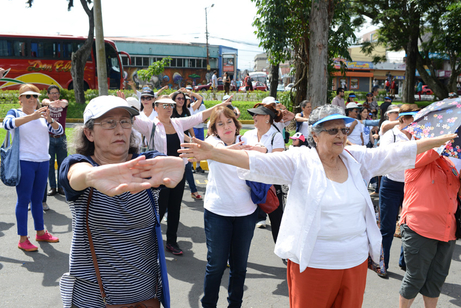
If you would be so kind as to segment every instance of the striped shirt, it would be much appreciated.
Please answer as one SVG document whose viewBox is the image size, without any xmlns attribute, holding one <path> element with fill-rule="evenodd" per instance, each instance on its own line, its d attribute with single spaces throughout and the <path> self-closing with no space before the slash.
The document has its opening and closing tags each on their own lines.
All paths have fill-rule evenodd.
<svg viewBox="0 0 461 308">
<path fill-rule="evenodd" d="M 110 197 L 94 189 L 88 219 L 103 286 L 106 294 L 106 300 L 108 304 L 126 304 L 146 300 L 154 297 L 160 299 L 162 294 L 162 285 L 158 255 L 158 245 L 154 227 L 157 221 L 153 206 L 146 190 L 136 194 L 127 192 L 117 196 Z M 67 176 L 70 166 L 79 162 L 87 162 L 96 167 L 99 166 L 89 157 L 77 154 L 70 156 L 63 161 L 60 172 L 60 182 L 66 193 L 66 198 L 69 202 L 72 214 L 73 234 L 70 257 L 70 266 L 69 273 L 64 274 L 60 283 L 61 291 L 64 307 L 69 307 L 73 304 L 79 308 L 90 307 L 105 307 L 100 292 L 91 255 L 86 228 L 86 205 L 90 188 L 80 191 L 74 191 L 70 186 Z M 159 189 L 152 189 L 157 208 Z M 151 152 L 146 154 L 146 158 L 151 158 L 160 153 Z M 134 154 L 133 159 L 138 155 Z"/>
<path fill-rule="evenodd" d="M 20 138 L 20 160 L 26 161 L 39 162 L 49 161 L 50 157 L 48 149 L 49 147 L 49 133 L 57 135 L 63 134 L 63 127 L 58 122 L 58 129 L 54 129 L 51 124 L 48 123 L 46 119 L 41 118 L 39 119 L 33 120 L 19 126 Z M 10 109 L 4 119 L 3 126 L 6 130 L 11 131 L 14 139 L 14 129 L 17 128 L 15 121 L 16 116 L 23 117 L 27 115 L 23 111 L 16 109 Z"/>
</svg>

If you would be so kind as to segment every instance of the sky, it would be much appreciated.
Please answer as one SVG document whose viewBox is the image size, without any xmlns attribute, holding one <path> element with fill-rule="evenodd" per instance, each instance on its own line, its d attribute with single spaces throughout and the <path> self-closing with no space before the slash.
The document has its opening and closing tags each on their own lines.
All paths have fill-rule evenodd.
<svg viewBox="0 0 461 308">
<path fill-rule="evenodd" d="M 137 37 L 205 43 L 205 8 L 215 4 L 212 8 L 208 9 L 208 21 L 209 43 L 237 48 L 239 52 L 238 67 L 243 70 L 253 67 L 253 61 L 256 54 L 264 52 L 262 48 L 258 47 L 259 41 L 254 33 L 256 29 L 252 25 L 256 10 L 254 4 L 249 0 L 220 1 L 216 0 L 197 0 L 193 1 L 179 0 L 171 1 L 131 0 L 127 1 L 117 0 L 101 0 L 103 19 L 104 35 L 109 37 L 118 36 Z M 63 34 L 87 36 L 88 30 L 88 18 L 80 4 L 80 0 L 74 0 L 74 7 L 71 11 L 67 11 L 68 2 L 64 0 L 34 0 L 32 8 L 28 8 L 26 0 L 0 0 L 0 10 L 2 17 L 0 21 L 0 33 L 45 34 L 52 35 Z"/>
</svg>

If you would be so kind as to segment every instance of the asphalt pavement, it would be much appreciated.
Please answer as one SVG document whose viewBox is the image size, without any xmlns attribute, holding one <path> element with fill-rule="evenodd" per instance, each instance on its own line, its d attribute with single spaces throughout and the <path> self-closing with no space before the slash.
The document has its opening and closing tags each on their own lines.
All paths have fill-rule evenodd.
<svg viewBox="0 0 461 308">
<path fill-rule="evenodd" d="M 16 229 L 15 212 L 16 194 L 15 189 L 0 184 L 0 194 L 2 201 L 0 212 L 0 307 L 26 307 L 39 308 L 62 307 L 59 289 L 59 280 L 62 274 L 68 271 L 68 263 L 72 232 L 71 215 L 69 207 L 62 196 L 58 195 L 48 198 L 48 203 L 51 209 L 45 213 L 45 228 L 60 239 L 59 243 L 51 243 L 35 242 L 32 218 L 29 214 L 28 228 L 32 243 L 38 244 L 39 252 L 25 252 L 17 248 L 18 237 Z M 200 307 L 200 299 L 203 294 L 203 283 L 206 261 L 206 253 L 205 236 L 203 228 L 203 202 L 191 199 L 189 189 L 186 185 L 181 212 L 181 220 L 178 232 L 178 242 L 185 255 L 177 257 L 166 252 L 170 286 L 172 307 Z M 270 307 L 289 307 L 286 268 L 281 259 L 273 253 L 273 243 L 269 225 L 266 229 L 256 229 L 250 250 L 243 302 L 243 307 L 265 308 Z M 404 273 L 397 265 L 400 248 L 400 239 L 395 238 L 391 254 L 390 273 L 388 281 L 380 278 L 369 269 L 363 307 L 383 308 L 398 307 L 398 292 Z M 438 307 L 461 307 L 461 241 L 457 241 L 449 275 L 443 288 Z M 218 307 L 227 307 L 227 293 L 228 269 L 222 279 Z M 206 174 L 194 174 L 200 195 L 205 195 Z M 422 296 L 417 296 L 413 307 L 423 307 Z M 166 225 L 164 221 L 162 227 L 164 233 Z"/>
</svg>

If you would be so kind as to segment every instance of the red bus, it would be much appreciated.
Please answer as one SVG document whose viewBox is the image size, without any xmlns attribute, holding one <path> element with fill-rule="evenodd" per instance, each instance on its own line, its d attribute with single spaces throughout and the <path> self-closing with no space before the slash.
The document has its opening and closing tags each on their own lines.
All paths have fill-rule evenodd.
<svg viewBox="0 0 461 308">
<path fill-rule="evenodd" d="M 86 41 L 86 37 L 68 36 L 63 35 L 57 36 L 44 36 L 26 35 L 0 34 L 0 67 L 6 70 L 2 78 L 0 78 L 0 90 L 17 90 L 21 84 L 28 83 L 33 83 L 41 89 L 47 89 L 49 85 L 55 85 L 61 88 L 68 89 L 73 89 L 73 83 L 70 71 L 71 65 L 71 55 Z M 118 51 L 113 41 L 105 40 L 106 65 L 107 69 L 108 83 L 110 89 L 121 89 L 123 85 L 123 69 L 120 54 L 124 54 L 130 58 L 126 52 Z M 96 62 L 95 45 L 93 42 L 93 49 L 87 61 L 84 72 L 84 85 L 85 89 L 98 89 Z"/>
</svg>

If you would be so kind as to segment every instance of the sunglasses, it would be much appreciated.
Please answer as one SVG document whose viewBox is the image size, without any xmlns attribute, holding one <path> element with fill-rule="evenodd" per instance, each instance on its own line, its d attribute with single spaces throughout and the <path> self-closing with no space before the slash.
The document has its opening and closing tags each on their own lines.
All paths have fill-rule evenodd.
<svg viewBox="0 0 461 308">
<path fill-rule="evenodd" d="M 165 103 L 167 104 L 159 104 L 156 106 L 162 106 L 164 110 L 165 109 L 170 108 L 174 108 L 174 105 L 176 104 L 171 104 Z"/>
<path fill-rule="evenodd" d="M 149 101 L 153 99 L 153 97 L 149 96 L 143 96 L 142 95 L 141 100 L 149 100 Z"/>
<path fill-rule="evenodd" d="M 176 97 L 175 100 L 185 100 L 185 98 L 183 97 Z"/>
<path fill-rule="evenodd" d="M 326 129 L 320 131 L 322 132 L 324 131 L 326 132 L 330 135 L 337 135 L 341 130 L 342 134 L 346 135 L 350 132 L 350 128 L 346 127 L 346 128 L 337 129 L 339 128 Z"/>
<path fill-rule="evenodd" d="M 26 99 L 30 99 L 31 97 L 38 98 L 38 95 L 25 95 Z"/>
</svg>

